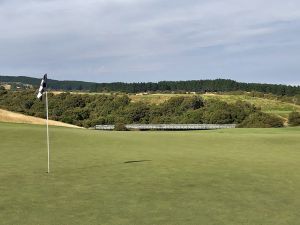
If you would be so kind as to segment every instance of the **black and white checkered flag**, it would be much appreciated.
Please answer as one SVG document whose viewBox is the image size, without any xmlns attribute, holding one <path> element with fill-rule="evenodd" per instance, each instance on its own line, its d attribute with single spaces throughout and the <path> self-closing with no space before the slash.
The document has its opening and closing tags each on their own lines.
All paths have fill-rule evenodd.
<svg viewBox="0 0 300 225">
<path fill-rule="evenodd" d="M 47 75 L 46 73 L 43 77 L 43 78 L 40 85 L 39 91 L 37 95 L 37 98 L 41 100 L 42 100 L 42 98 L 43 94 L 47 87 Z"/>
</svg>

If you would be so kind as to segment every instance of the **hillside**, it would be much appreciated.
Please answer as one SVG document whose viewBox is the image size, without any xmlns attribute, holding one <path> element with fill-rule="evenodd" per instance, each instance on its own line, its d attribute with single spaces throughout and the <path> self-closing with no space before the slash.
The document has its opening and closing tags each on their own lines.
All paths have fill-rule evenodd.
<svg viewBox="0 0 300 225">
<path fill-rule="evenodd" d="M 300 86 L 294 86 L 274 84 L 248 83 L 238 82 L 233 80 L 227 79 L 203 80 L 173 81 L 148 82 L 134 83 L 115 82 L 111 83 L 101 83 L 77 81 L 62 81 L 49 79 L 48 85 L 51 90 L 78 90 L 83 91 L 106 92 L 123 92 L 128 93 L 151 92 L 202 92 L 217 92 L 240 91 L 255 91 L 265 93 L 270 93 L 282 96 L 286 95 L 289 96 L 300 94 Z M 40 84 L 40 79 L 36 78 L 21 76 L 0 76 L 0 82 L 5 83 L 20 83 L 36 87 Z"/>
<path fill-rule="evenodd" d="M 46 120 L 44 119 L 31 116 L 24 115 L 19 113 L 11 112 L 6 110 L 0 109 L 0 122 L 22 123 L 31 124 L 35 124 L 44 125 L 46 124 Z M 73 125 L 57 121 L 49 120 L 49 125 L 54 126 L 70 127 L 74 128 L 78 128 L 78 126 Z"/>
<path fill-rule="evenodd" d="M 266 98 L 254 97 L 248 95 L 242 94 L 237 95 L 237 94 L 233 95 L 227 94 L 218 94 L 208 93 L 206 94 L 200 94 L 196 96 L 200 96 L 206 99 L 216 99 L 224 101 L 228 103 L 234 103 L 239 100 L 247 102 L 261 108 L 263 112 L 274 114 L 283 118 L 287 121 L 288 114 L 294 110 L 300 112 L 300 105 L 296 105 L 292 103 L 286 102 L 281 101 L 277 99 L 270 99 Z M 180 96 L 194 96 L 194 94 L 151 94 L 149 95 L 129 95 L 133 102 L 146 102 L 152 104 L 160 104 L 168 100 L 173 97 Z"/>
<path fill-rule="evenodd" d="M 126 124 L 136 123 L 147 124 L 173 124 L 171 123 L 184 124 L 188 123 L 193 124 L 205 123 L 208 124 L 239 124 L 243 125 L 247 118 L 252 118 L 255 127 L 281 127 L 282 122 L 286 124 L 289 113 L 293 111 L 300 111 L 300 106 L 295 104 L 284 102 L 276 96 L 254 97 L 250 94 L 216 94 L 212 93 L 206 94 L 163 94 L 131 95 L 112 93 L 108 94 L 96 93 L 84 94 L 78 93 L 60 92 L 50 93 L 49 94 L 49 118 L 58 121 L 83 127 L 94 127 L 95 125 Z M 39 101 L 34 90 L 20 91 L 14 91 L 2 90 L 0 93 L 0 108 L 15 112 L 23 113 L 27 115 L 44 118 L 45 112 L 45 108 L 44 101 Z"/>
</svg>

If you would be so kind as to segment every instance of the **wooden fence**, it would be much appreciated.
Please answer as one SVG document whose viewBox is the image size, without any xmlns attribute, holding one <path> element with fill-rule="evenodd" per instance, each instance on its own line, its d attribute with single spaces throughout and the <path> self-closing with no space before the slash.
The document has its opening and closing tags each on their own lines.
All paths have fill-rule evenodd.
<svg viewBox="0 0 300 225">
<path fill-rule="evenodd" d="M 204 130 L 221 129 L 225 129 L 234 128 L 237 126 L 234 124 L 129 124 L 124 126 L 130 130 Z M 114 130 L 115 125 L 96 125 L 95 128 L 97 130 Z"/>
</svg>

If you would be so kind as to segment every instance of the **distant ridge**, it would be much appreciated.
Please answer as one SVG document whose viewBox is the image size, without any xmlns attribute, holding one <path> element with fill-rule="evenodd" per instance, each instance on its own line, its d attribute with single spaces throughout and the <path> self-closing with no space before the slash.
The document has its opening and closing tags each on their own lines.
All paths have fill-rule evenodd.
<svg viewBox="0 0 300 225">
<path fill-rule="evenodd" d="M 53 90 L 75 91 L 106 92 L 112 91 L 113 92 L 140 93 L 138 92 L 176 92 L 180 91 L 187 92 L 217 92 L 240 91 L 248 91 L 246 92 L 255 91 L 265 93 L 270 93 L 282 96 L 286 95 L 289 96 L 300 94 L 300 86 L 296 86 L 276 84 L 247 83 L 239 82 L 228 79 L 202 80 L 174 81 L 147 82 L 133 83 L 116 82 L 108 83 L 101 83 L 78 81 L 62 81 L 49 79 L 48 86 Z M 19 83 L 31 85 L 37 88 L 41 79 L 23 76 L 0 76 L 0 83 Z"/>
</svg>

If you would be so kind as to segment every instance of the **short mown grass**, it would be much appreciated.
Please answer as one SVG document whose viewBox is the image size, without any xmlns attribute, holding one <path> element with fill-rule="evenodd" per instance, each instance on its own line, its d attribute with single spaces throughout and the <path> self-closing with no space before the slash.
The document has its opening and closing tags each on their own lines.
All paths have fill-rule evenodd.
<svg viewBox="0 0 300 225">
<path fill-rule="evenodd" d="M 106 132 L 65 128 L 50 128 L 51 146 L 51 173 L 47 174 L 47 157 L 44 126 L 0 123 L 0 224 L 44 224 L 126 224 L 196 224 L 215 225 L 219 224 L 234 225 L 300 225 L 300 128 L 264 129 L 238 129 L 207 131 L 179 132 Z"/>
</svg>

